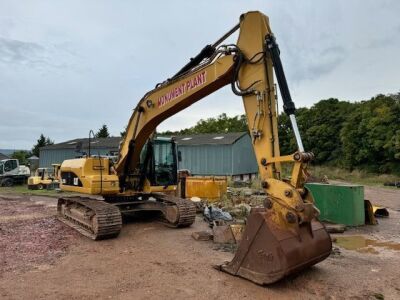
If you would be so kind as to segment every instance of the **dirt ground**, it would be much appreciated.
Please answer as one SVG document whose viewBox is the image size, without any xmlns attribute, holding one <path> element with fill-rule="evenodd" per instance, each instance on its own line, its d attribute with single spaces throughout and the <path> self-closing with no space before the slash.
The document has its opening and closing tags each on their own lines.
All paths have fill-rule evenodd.
<svg viewBox="0 0 400 300">
<path fill-rule="evenodd" d="M 55 219 L 56 198 L 35 196 L 1 195 L 0 189 L 0 299 L 226 299 L 400 299 L 400 252 L 396 245 L 400 245 L 400 190 L 365 188 L 366 198 L 389 208 L 390 218 L 379 219 L 380 224 L 347 230 L 344 236 L 358 236 L 380 241 L 390 241 L 393 247 L 385 247 L 379 244 L 356 250 L 348 250 L 336 244 L 332 255 L 321 263 L 299 274 L 267 287 L 258 286 L 248 281 L 214 270 L 212 266 L 232 259 L 233 253 L 217 250 L 211 241 L 195 241 L 190 237 L 193 231 L 207 230 L 207 226 L 199 216 L 192 228 L 172 229 L 155 222 L 132 222 L 125 224 L 118 239 L 95 242 L 81 236 Z M 364 251 L 372 247 L 374 251 Z M 337 233 L 336 238 L 343 237 Z"/>
</svg>

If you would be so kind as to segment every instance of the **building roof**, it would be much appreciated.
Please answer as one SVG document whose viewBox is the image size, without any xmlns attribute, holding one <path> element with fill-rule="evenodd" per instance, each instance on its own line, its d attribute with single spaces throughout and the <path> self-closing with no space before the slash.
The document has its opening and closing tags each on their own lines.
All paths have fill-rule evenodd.
<svg viewBox="0 0 400 300">
<path fill-rule="evenodd" d="M 229 145 L 234 143 L 243 136 L 247 134 L 246 132 L 240 132 L 236 133 L 211 134 L 205 134 L 183 135 L 175 136 L 176 141 L 178 145 Z M 121 137 L 110 137 L 108 138 L 99 138 L 91 139 L 91 148 L 94 149 L 104 148 L 109 149 L 118 149 Z M 81 149 L 88 149 L 88 138 L 79 138 L 60 143 L 55 144 L 42 147 L 39 149 L 76 149 L 78 142 L 82 143 Z"/>
<path fill-rule="evenodd" d="M 81 149 L 88 149 L 89 142 L 89 138 L 77 138 L 79 139 L 75 139 L 64 142 L 51 145 L 49 145 L 39 148 L 42 149 L 76 149 L 78 143 L 82 143 Z M 121 140 L 121 137 L 111 137 L 107 138 L 92 138 L 90 144 L 91 142 L 91 148 L 94 149 L 104 148 L 111 149 L 118 149 L 119 144 Z"/>
<path fill-rule="evenodd" d="M 236 133 L 230 133 L 216 134 L 214 133 L 206 134 L 184 135 L 176 136 L 176 141 L 178 145 L 228 145 L 233 144 L 242 137 L 248 133 L 245 132 L 240 132 Z"/>
<path fill-rule="evenodd" d="M 6 155 L 2 153 L 0 153 L 0 160 L 8 159 L 10 158 Z"/>
</svg>

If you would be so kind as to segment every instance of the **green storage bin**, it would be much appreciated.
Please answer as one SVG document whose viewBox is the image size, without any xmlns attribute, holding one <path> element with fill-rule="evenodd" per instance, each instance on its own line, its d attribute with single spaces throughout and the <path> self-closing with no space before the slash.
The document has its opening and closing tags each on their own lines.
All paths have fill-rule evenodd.
<svg viewBox="0 0 400 300">
<path fill-rule="evenodd" d="M 364 197 L 364 187 L 359 185 L 344 185 L 331 184 L 307 183 L 305 185 L 309 190 L 313 196 L 317 208 L 321 211 L 320 220 L 323 221 L 327 221 L 340 224 L 344 224 L 348 226 L 359 226 L 365 224 Z"/>
</svg>

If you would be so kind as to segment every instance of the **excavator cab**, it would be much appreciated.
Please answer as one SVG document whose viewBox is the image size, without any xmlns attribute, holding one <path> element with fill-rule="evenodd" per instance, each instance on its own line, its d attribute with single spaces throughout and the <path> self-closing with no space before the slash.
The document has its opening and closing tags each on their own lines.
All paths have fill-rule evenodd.
<svg viewBox="0 0 400 300">
<path fill-rule="evenodd" d="M 172 189 L 175 190 L 178 182 L 177 173 L 177 150 L 175 141 L 173 138 L 165 137 L 156 137 L 148 140 L 141 153 L 140 161 L 141 175 L 139 183 L 139 189 L 142 189 L 146 192 L 154 192 L 162 190 L 164 191 Z"/>
</svg>

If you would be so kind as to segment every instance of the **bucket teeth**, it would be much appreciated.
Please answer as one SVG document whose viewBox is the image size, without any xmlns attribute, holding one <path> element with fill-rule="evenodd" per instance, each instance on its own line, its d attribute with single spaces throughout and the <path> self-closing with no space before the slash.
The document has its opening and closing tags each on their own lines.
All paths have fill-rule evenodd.
<svg viewBox="0 0 400 300">
<path fill-rule="evenodd" d="M 221 265 L 220 270 L 236 276 L 239 276 L 261 285 L 270 284 L 275 282 L 291 274 L 298 272 L 323 260 L 330 255 L 332 246 L 330 237 L 323 225 L 316 220 L 300 225 L 296 232 L 279 228 L 268 217 L 266 212 L 257 212 L 249 215 L 243 237 L 235 256 L 231 262 Z"/>
</svg>

